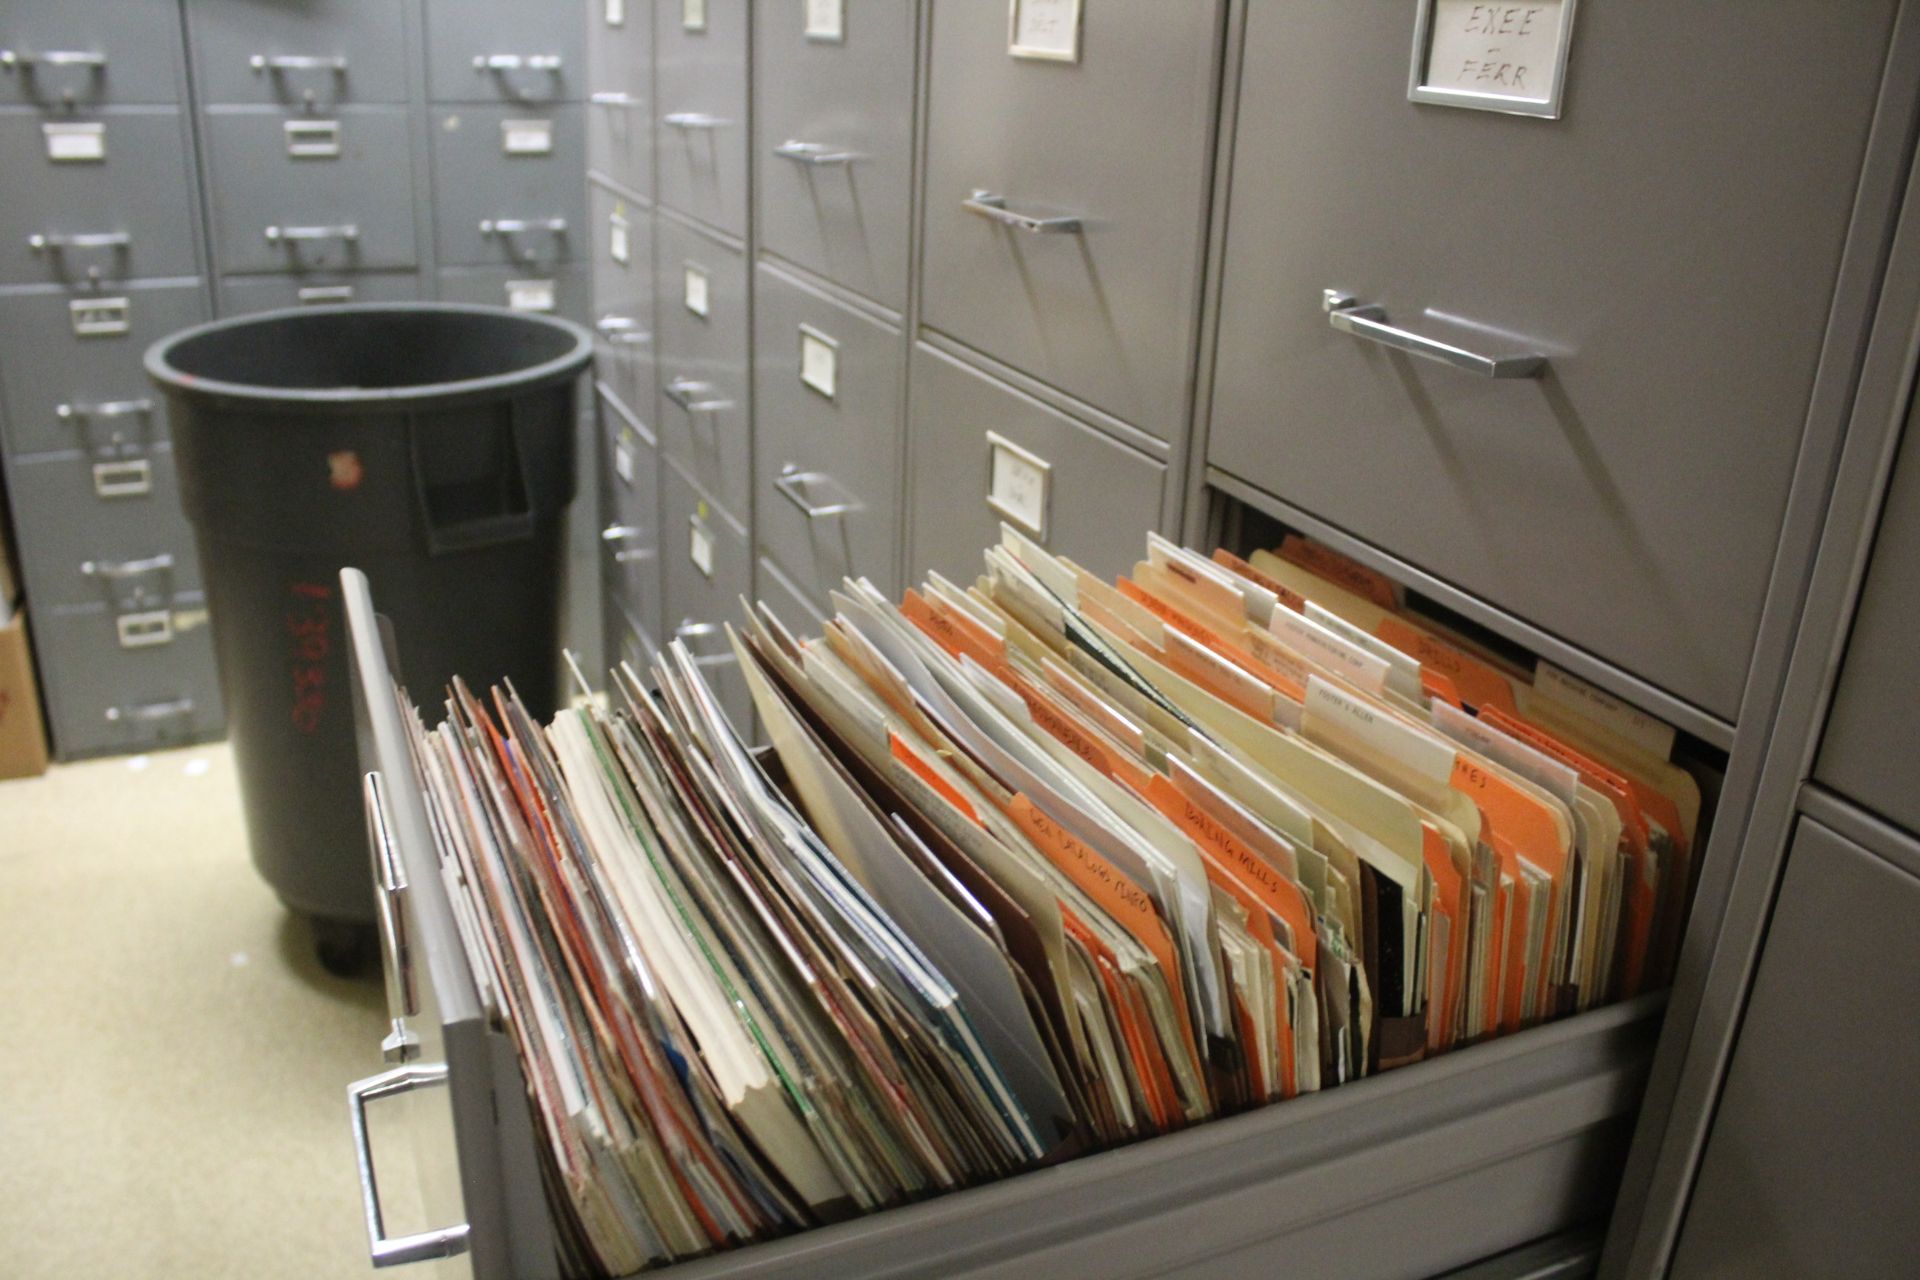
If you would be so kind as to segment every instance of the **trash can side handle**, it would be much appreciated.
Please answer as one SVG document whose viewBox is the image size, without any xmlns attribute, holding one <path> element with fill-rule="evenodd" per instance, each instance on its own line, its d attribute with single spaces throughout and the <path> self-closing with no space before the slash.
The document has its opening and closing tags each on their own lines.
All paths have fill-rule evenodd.
<svg viewBox="0 0 1920 1280">
<path fill-rule="evenodd" d="M 430 556 L 439 556 L 532 539 L 536 533 L 536 519 L 530 503 L 526 510 L 493 513 L 459 520 L 437 519 L 429 493 L 420 419 L 410 414 L 406 420 L 413 501 Z M 513 473 L 519 477 L 523 490 L 526 484 L 525 461 L 517 431 L 512 423 L 501 434 Z"/>
</svg>

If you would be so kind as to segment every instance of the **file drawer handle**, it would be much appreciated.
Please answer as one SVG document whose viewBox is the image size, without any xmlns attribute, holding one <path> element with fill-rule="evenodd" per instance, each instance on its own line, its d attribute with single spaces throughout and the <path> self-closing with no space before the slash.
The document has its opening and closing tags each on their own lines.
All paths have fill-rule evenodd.
<svg viewBox="0 0 1920 1280">
<path fill-rule="evenodd" d="M 839 487 L 825 472 L 802 472 L 790 465 L 784 468 L 774 482 L 775 489 L 791 503 L 810 521 L 843 516 L 861 509 L 861 504 L 849 496 L 838 501 L 815 503 L 802 489 L 823 483 Z"/>
<path fill-rule="evenodd" d="M 189 696 L 175 699 L 125 704 L 108 708 L 104 714 L 106 721 L 116 724 L 150 725 L 172 720 L 190 718 L 195 709 L 195 700 Z"/>
<path fill-rule="evenodd" d="M 107 65 L 107 57 L 103 53 L 87 51 L 54 51 L 28 52 L 8 49 L 0 51 L 0 66 L 9 71 L 19 70 L 30 72 L 39 65 L 88 68 L 96 71 L 104 71 Z"/>
<path fill-rule="evenodd" d="M 470 1229 L 467 1223 L 390 1239 L 386 1234 L 367 1127 L 366 1107 L 369 1102 L 403 1095 L 417 1090 L 446 1084 L 450 1075 L 445 1063 L 405 1065 L 348 1085 L 349 1108 L 372 1265 L 381 1268 L 457 1256 L 468 1250 Z"/>
<path fill-rule="evenodd" d="M 1060 216 L 1046 217 L 1024 214 L 1008 209 L 1003 195 L 976 189 L 968 199 L 962 202 L 963 210 L 1015 229 L 1037 234 L 1060 234 L 1079 233 L 1084 230 L 1082 219 L 1076 216 Z"/>
<path fill-rule="evenodd" d="M 640 323 L 636 318 L 609 314 L 596 321 L 595 327 L 610 343 L 622 345 L 644 345 L 650 343 L 651 335 L 640 328 Z"/>
<path fill-rule="evenodd" d="M 565 218 L 554 217 L 539 219 L 485 219 L 480 221 L 479 228 L 482 235 L 510 237 L 534 231 L 544 231 L 557 237 L 565 235 L 569 226 Z"/>
<path fill-rule="evenodd" d="M 539 54 L 529 55 L 507 54 L 477 55 L 472 62 L 476 70 L 501 72 L 522 70 L 541 71 L 558 74 L 563 68 L 563 57 L 558 54 Z"/>
<path fill-rule="evenodd" d="M 685 130 L 711 130 L 727 127 L 733 123 L 729 119 L 699 112 L 676 112 L 667 114 L 662 117 L 663 122 L 670 127 Z"/>
<path fill-rule="evenodd" d="M 348 71 L 348 59 L 342 56 L 282 55 L 254 54 L 249 59 L 249 65 L 255 72 L 328 71 L 343 77 Z"/>
<path fill-rule="evenodd" d="M 292 226 L 270 225 L 264 229 L 264 236 L 269 242 L 276 243 L 308 242 L 335 239 L 348 243 L 358 242 L 360 231 L 356 224 L 337 224 L 330 225 Z"/>
<path fill-rule="evenodd" d="M 1335 289 L 1323 290 L 1323 305 L 1330 326 L 1343 333 L 1480 376 L 1499 379 L 1536 378 L 1547 364 L 1547 357 L 1534 353 L 1519 353 L 1491 356 L 1463 349 L 1389 324 L 1384 306 L 1364 303 Z"/>
<path fill-rule="evenodd" d="M 788 140 L 773 148 L 775 155 L 804 165 L 815 166 L 848 165 L 861 158 L 859 154 L 851 151 L 837 150 L 825 144 Z"/>
<path fill-rule="evenodd" d="M 348 284 L 324 286 L 310 286 L 297 289 L 296 300 L 301 305 L 319 305 L 352 302 L 355 296 L 355 286 Z"/>
<path fill-rule="evenodd" d="M 56 415 L 65 421 L 79 418 L 84 420 L 109 419 L 138 415 L 143 416 L 151 415 L 154 409 L 154 402 L 148 398 L 93 403 L 62 403 L 56 406 Z"/>
<path fill-rule="evenodd" d="M 602 91 L 590 94 L 589 102 L 594 105 L 608 107 L 635 108 L 642 105 L 641 99 L 634 95 L 618 91 Z"/>
<path fill-rule="evenodd" d="M 147 558 L 123 561 L 91 560 L 84 562 L 81 567 L 83 573 L 89 576 L 117 582 L 157 572 L 170 571 L 175 567 L 175 557 L 169 553 L 162 553 Z"/>
<path fill-rule="evenodd" d="M 616 545 L 637 540 L 646 536 L 646 529 L 636 526 L 616 524 L 608 526 L 601 534 L 602 540 L 610 545 Z M 614 552 L 612 558 L 616 564 L 642 563 L 656 558 L 654 548 L 626 548 Z"/>
<path fill-rule="evenodd" d="M 712 397 L 714 386 L 710 383 L 675 376 L 663 389 L 668 398 L 690 413 L 711 413 L 724 411 L 733 408 L 732 400 Z"/>
<path fill-rule="evenodd" d="M 109 249 L 124 250 L 130 247 L 132 237 L 126 232 L 108 232 L 69 235 L 45 233 L 36 233 L 28 237 L 29 247 L 36 253 L 50 252 L 59 253 L 71 249 Z"/>
<path fill-rule="evenodd" d="M 723 635 L 723 628 L 718 624 L 685 618 L 673 629 L 673 639 L 681 643 L 691 655 L 696 666 L 707 667 L 725 665 L 735 661 L 731 649 L 724 649 L 720 652 L 701 654 L 695 642 Z"/>
<path fill-rule="evenodd" d="M 393 837 L 382 777 L 377 770 L 363 774 L 363 800 L 376 896 L 377 920 L 385 961 L 384 972 L 391 1031 L 382 1041 L 383 1060 L 392 1063 L 406 1063 L 419 1055 L 419 1037 L 407 1027 L 406 1019 L 418 1012 L 413 972 L 413 955 L 403 903 L 409 885 Z"/>
</svg>

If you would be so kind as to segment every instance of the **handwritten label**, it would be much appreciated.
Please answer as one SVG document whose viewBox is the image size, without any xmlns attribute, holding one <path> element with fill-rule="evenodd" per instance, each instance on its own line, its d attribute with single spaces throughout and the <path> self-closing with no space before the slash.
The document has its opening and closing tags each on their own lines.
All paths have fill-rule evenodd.
<svg viewBox="0 0 1920 1280">
<path fill-rule="evenodd" d="M 59 122 L 42 125 L 47 157 L 52 161 L 59 163 L 79 163 L 104 161 L 106 157 L 104 125 L 100 123 Z"/>
<path fill-rule="evenodd" d="M 800 378 L 804 384 L 829 399 L 836 398 L 837 378 L 837 341 L 805 324 L 799 326 L 800 344 Z"/>
<path fill-rule="evenodd" d="M 1371 707 L 1316 676 L 1309 681 L 1306 703 L 1306 724 L 1309 738 L 1320 737 L 1315 732 L 1317 725 L 1381 758 L 1402 763 L 1420 776 L 1444 785 L 1453 774 L 1456 752 L 1444 742 L 1431 738 L 1380 709 Z"/>
<path fill-rule="evenodd" d="M 521 280 L 507 282 L 505 286 L 508 307 L 513 310 L 527 312 L 550 313 L 556 309 L 556 286 L 553 280 Z"/>
<path fill-rule="evenodd" d="M 1498 98 L 1517 103 L 1545 104 L 1555 99 L 1562 72 L 1563 24 L 1571 18 L 1569 0 L 1532 0 L 1526 3 L 1490 3 L 1485 0 L 1431 0 L 1427 57 L 1418 88 L 1446 93 Z"/>
<path fill-rule="evenodd" d="M 1280 557 L 1387 610 L 1396 608 L 1393 585 L 1387 578 L 1326 546 L 1295 534 L 1288 534 L 1278 553 Z"/>
<path fill-rule="evenodd" d="M 550 155 L 553 150 L 553 121 L 544 119 L 502 120 L 503 148 L 506 155 Z"/>
<path fill-rule="evenodd" d="M 844 38 L 844 0 L 804 0 L 804 35 L 809 40 L 827 42 L 841 42 Z"/>
<path fill-rule="evenodd" d="M 329 584 L 297 581 L 289 584 L 290 601 L 283 617 L 289 640 L 290 688 L 290 719 L 296 731 L 306 736 L 318 732 L 324 720 L 328 702 L 328 679 L 327 660 L 332 652 L 332 590 Z"/>
<path fill-rule="evenodd" d="M 1010 53 L 1016 57 L 1069 62 L 1077 62 L 1079 52 L 1080 0 L 1014 0 L 1011 22 Z"/>
<path fill-rule="evenodd" d="M 690 263 L 684 268 L 683 302 L 689 312 L 704 318 L 710 315 L 710 301 L 709 276 L 703 268 Z"/>
<path fill-rule="evenodd" d="M 991 452 L 987 500 L 990 506 L 1040 539 L 1045 540 L 1050 470 L 1050 464 L 989 430 L 985 435 Z"/>
<path fill-rule="evenodd" d="M 1601 726 L 1621 738 L 1662 759 L 1670 758 L 1675 738 L 1674 728 L 1592 685 L 1544 661 L 1537 667 L 1534 687 L 1537 694 Z"/>
</svg>

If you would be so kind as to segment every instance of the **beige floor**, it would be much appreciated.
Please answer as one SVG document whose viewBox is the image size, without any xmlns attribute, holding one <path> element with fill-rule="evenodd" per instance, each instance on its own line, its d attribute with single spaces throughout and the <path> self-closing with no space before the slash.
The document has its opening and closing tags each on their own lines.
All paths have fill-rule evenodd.
<svg viewBox="0 0 1920 1280">
<path fill-rule="evenodd" d="M 248 861 L 231 757 L 218 746 L 57 768 L 42 780 L 0 783 L 0 1272 L 10 1277 L 223 1278 L 365 1276 L 369 1271 L 344 1096 L 348 1081 L 378 1071 L 385 994 L 375 980 L 341 981 L 319 970 L 301 925 L 289 918 Z"/>
</svg>

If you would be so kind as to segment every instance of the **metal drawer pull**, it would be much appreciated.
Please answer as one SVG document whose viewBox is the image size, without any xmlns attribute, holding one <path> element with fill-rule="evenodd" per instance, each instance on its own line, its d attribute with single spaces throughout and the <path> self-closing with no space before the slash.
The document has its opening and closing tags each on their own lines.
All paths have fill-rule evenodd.
<svg viewBox="0 0 1920 1280">
<path fill-rule="evenodd" d="M 718 624 L 710 622 L 701 622 L 688 618 L 682 620 L 673 630 L 673 638 L 684 645 L 691 655 L 696 666 L 708 667 L 731 664 L 735 659 L 729 647 L 718 652 L 702 654 L 694 642 L 723 634 L 723 628 Z"/>
<path fill-rule="evenodd" d="M 119 581 L 156 572 L 171 571 L 175 565 L 175 559 L 171 553 L 163 553 L 143 559 L 120 561 L 85 561 L 80 568 L 84 574 L 112 581 Z"/>
<path fill-rule="evenodd" d="M 254 54 L 249 59 L 249 66 L 256 72 L 306 71 L 310 70 L 329 71 L 337 75 L 345 75 L 348 69 L 347 57 L 340 56 L 275 55 Z"/>
<path fill-rule="evenodd" d="M 962 202 L 963 210 L 1016 229 L 1038 234 L 1057 234 L 1078 233 L 1084 230 L 1082 219 L 1076 216 L 1042 217 L 1018 213 L 1007 208 L 1004 196 L 982 190 L 975 190 L 969 199 Z"/>
<path fill-rule="evenodd" d="M 295 297 L 300 305 L 316 305 L 350 302 L 356 297 L 354 285 L 311 286 L 299 288 Z"/>
<path fill-rule="evenodd" d="M 391 1031 L 382 1041 L 383 1060 L 394 1063 L 408 1062 L 419 1055 L 419 1037 L 406 1026 L 406 1019 L 418 1012 L 413 973 L 413 955 L 402 901 L 409 885 L 392 834 L 381 775 L 377 770 L 363 774 L 363 801 L 376 895 L 377 921 L 386 962 L 384 969 Z"/>
<path fill-rule="evenodd" d="M 151 460 L 142 459 L 94 463 L 92 470 L 96 495 L 103 498 L 115 498 L 145 496 L 151 494 L 153 487 Z"/>
<path fill-rule="evenodd" d="M 312 241 L 335 239 L 350 243 L 358 241 L 360 232 L 356 224 L 339 224 L 337 225 L 289 226 L 272 225 L 264 229 L 265 238 L 272 243 Z"/>
<path fill-rule="evenodd" d="M 596 321 L 595 327 L 610 343 L 625 345 L 644 345 L 650 342 L 652 335 L 640 328 L 640 323 L 636 318 L 609 314 Z"/>
<path fill-rule="evenodd" d="M 30 71 L 38 65 L 90 68 L 96 70 L 105 70 L 108 58 L 102 53 L 86 51 L 58 51 L 26 52 L 10 50 L 0 50 L 0 66 L 9 71 L 19 69 Z"/>
<path fill-rule="evenodd" d="M 839 487 L 828 474 L 821 472 L 802 472 L 788 465 L 774 481 L 774 487 L 810 521 L 842 516 L 860 510 L 861 504 L 849 496 L 835 502 L 819 503 L 812 502 L 802 488 L 824 482 Z"/>
<path fill-rule="evenodd" d="M 151 702 L 126 704 L 108 708 L 104 714 L 106 720 L 111 723 L 127 723 L 143 725 L 190 717 L 195 709 L 195 701 L 190 696 L 175 699 Z"/>
<path fill-rule="evenodd" d="M 514 54 L 477 55 L 473 60 L 473 66 L 478 70 L 503 71 L 530 70 L 557 73 L 562 69 L 563 63 L 562 55 L 556 54 L 518 55 Z"/>
<path fill-rule="evenodd" d="M 35 252 L 62 252 L 69 249 L 127 249 L 131 243 L 130 232 L 108 232 L 71 235 L 53 234 L 33 234 L 28 237 L 29 247 Z"/>
<path fill-rule="evenodd" d="M 81 419 L 88 420 L 150 415 L 154 410 L 154 403 L 150 398 L 103 402 L 94 404 L 62 403 L 55 407 L 56 416 L 64 420 Z"/>
<path fill-rule="evenodd" d="M 372 1266 L 382 1268 L 462 1255 L 469 1247 L 469 1226 L 465 1224 L 394 1238 L 386 1237 L 367 1126 L 366 1109 L 368 1102 L 398 1096 L 447 1082 L 449 1073 L 445 1063 L 405 1065 L 348 1085 L 350 1112 Z"/>
<path fill-rule="evenodd" d="M 478 224 L 482 235 L 510 236 L 533 231 L 544 231 L 557 236 L 565 234 L 568 228 L 566 219 L 558 217 L 539 219 L 485 219 Z"/>
<path fill-rule="evenodd" d="M 1384 306 L 1363 303 L 1334 289 L 1323 290 L 1323 304 L 1330 326 L 1338 331 L 1477 375 L 1500 380 L 1537 377 L 1547 364 L 1547 358 L 1534 352 L 1493 356 L 1483 355 L 1387 324 Z"/>
<path fill-rule="evenodd" d="M 676 112 L 667 114 L 662 117 L 663 123 L 671 127 L 686 130 L 709 130 L 727 127 L 733 123 L 729 119 L 698 112 Z"/>
<path fill-rule="evenodd" d="M 724 411 L 733 408 L 733 402 L 723 398 L 712 398 L 714 386 L 710 383 L 677 377 L 670 380 L 663 389 L 668 398 L 688 412 L 695 413 L 710 413 Z"/>
<path fill-rule="evenodd" d="M 634 541 L 646 537 L 647 531 L 642 527 L 616 524 L 608 527 L 601 532 L 602 540 L 610 545 Z M 616 564 L 640 563 L 656 559 L 656 554 L 653 548 L 629 548 L 613 552 L 612 558 Z"/>
<path fill-rule="evenodd" d="M 589 102 L 594 105 L 610 107 L 633 108 L 643 105 L 641 99 L 634 95 L 617 91 L 603 91 L 590 94 Z"/>
<path fill-rule="evenodd" d="M 776 146 L 773 150 L 776 155 L 799 163 L 814 166 L 847 165 L 861 158 L 858 153 L 834 149 L 824 144 L 788 140 Z"/>
</svg>

